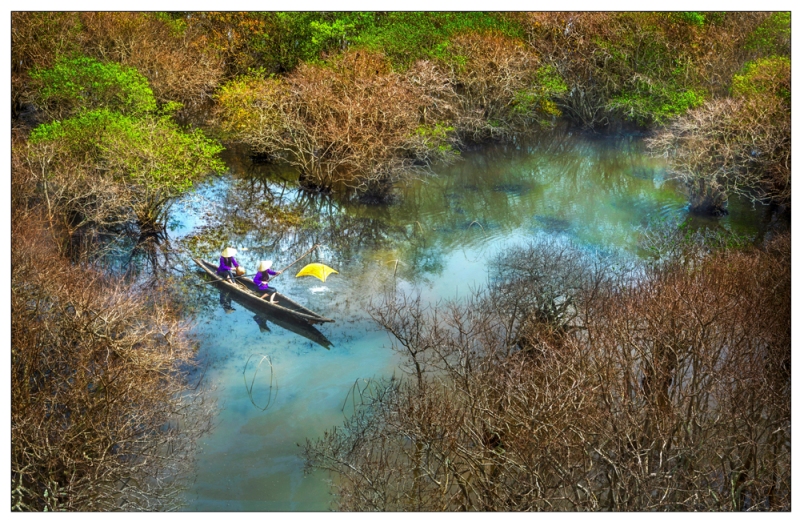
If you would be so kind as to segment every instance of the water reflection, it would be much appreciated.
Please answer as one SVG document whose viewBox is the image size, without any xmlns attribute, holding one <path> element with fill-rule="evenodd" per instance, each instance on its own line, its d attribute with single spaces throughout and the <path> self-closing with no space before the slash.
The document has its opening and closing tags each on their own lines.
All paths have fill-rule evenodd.
<svg viewBox="0 0 800 522">
<path fill-rule="evenodd" d="M 195 252 L 210 254 L 225 242 L 248 246 L 253 257 L 272 258 L 282 254 L 287 261 L 315 243 L 325 245 L 320 254 L 340 266 L 358 266 L 357 273 L 391 272 L 416 284 L 433 281 L 446 267 L 445 257 L 454 249 L 469 250 L 467 257 L 488 253 L 493 248 L 485 248 L 518 236 L 545 234 L 567 236 L 581 244 L 634 255 L 641 229 L 662 221 L 682 221 L 686 216 L 686 201 L 668 181 L 663 160 L 647 156 L 640 140 L 631 136 L 590 140 L 567 132 L 552 132 L 535 141 L 491 146 L 465 154 L 462 162 L 436 170 L 436 175 L 410 182 L 398 188 L 395 203 L 381 206 L 339 200 L 327 194 L 313 194 L 297 189 L 296 176 L 291 170 L 249 161 L 243 154 L 232 152 L 229 163 L 233 175 L 206 230 L 199 229 L 198 237 L 207 236 L 207 244 L 195 244 Z M 737 228 L 750 233 L 757 231 L 759 210 L 742 205 L 731 212 L 731 217 L 707 225 Z"/>
<path fill-rule="evenodd" d="M 224 245 L 239 247 L 238 261 L 251 273 L 261 259 L 272 259 L 276 268 L 286 266 L 316 243 L 323 245 L 305 260 L 323 262 L 340 273 L 324 282 L 294 277 L 288 271 L 280 280 L 280 292 L 337 322 L 301 331 L 251 309 L 233 299 L 197 288 L 186 294 L 197 300 L 198 321 L 194 331 L 200 340 L 200 355 L 211 361 L 208 379 L 218 387 L 218 400 L 226 406 L 220 415 L 219 428 L 204 440 L 196 483 L 186 497 L 191 510 L 327 510 L 330 501 L 325 476 L 304 476 L 296 445 L 342 422 L 341 403 L 358 380 L 392 375 L 397 365 L 385 332 L 378 330 L 363 310 L 387 289 L 414 289 L 428 302 L 462 296 L 489 283 L 488 261 L 510 246 L 544 238 L 568 238 L 588 253 L 609 259 L 636 258 L 641 231 L 663 221 L 682 223 L 688 218 L 686 200 L 667 179 L 662 160 L 645 155 L 641 141 L 632 137 L 592 139 L 566 132 L 554 132 L 534 141 L 491 146 L 464 153 L 461 162 L 434 170 L 435 174 L 398 187 L 392 204 L 371 205 L 298 190 L 293 171 L 253 162 L 239 150 L 228 153 L 229 175 L 204 185 L 174 207 L 177 224 L 172 230 L 174 250 L 214 260 Z M 269 356 L 271 371 L 282 386 L 266 411 L 255 409 L 241 378 L 255 357 Z M 731 200 L 730 216 L 701 224 L 754 235 L 763 229 L 763 210 Z M 266 384 L 254 404 L 265 404 Z"/>
<path fill-rule="evenodd" d="M 238 297 L 237 295 L 219 287 L 219 301 L 225 313 L 231 313 L 235 310 L 232 305 L 233 302 L 254 314 L 253 319 L 260 333 L 265 334 L 273 332 L 269 327 L 270 323 L 303 337 L 329 350 L 333 344 L 318 330 L 313 326 L 301 321 L 297 321 L 277 314 L 268 313 L 253 306 L 247 301 Z"/>
</svg>

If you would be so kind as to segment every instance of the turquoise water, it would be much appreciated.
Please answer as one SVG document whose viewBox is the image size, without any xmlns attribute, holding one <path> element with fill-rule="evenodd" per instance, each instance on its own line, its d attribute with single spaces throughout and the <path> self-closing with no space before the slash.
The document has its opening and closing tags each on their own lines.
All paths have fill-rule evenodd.
<svg viewBox="0 0 800 522">
<path fill-rule="evenodd" d="M 199 290 L 201 307 L 192 331 L 199 341 L 198 356 L 209 366 L 205 377 L 220 408 L 214 430 L 201 440 L 196 479 L 186 493 L 187 510 L 212 511 L 309 511 L 330 509 L 332 500 L 324 473 L 304 474 L 299 445 L 342 422 L 345 399 L 356 382 L 400 372 L 387 334 L 376 327 L 364 309 L 389 288 L 418 291 L 427 303 L 466 295 L 488 282 L 489 260 L 513 244 L 549 237 L 568 239 L 590 254 L 636 258 L 643 228 L 662 222 L 681 223 L 688 219 L 686 200 L 667 179 L 663 161 L 645 155 L 640 139 L 630 136 L 596 139 L 566 132 L 555 132 L 540 140 L 517 145 L 493 146 L 466 153 L 453 165 L 434 167 L 430 174 L 398 188 L 395 202 L 382 206 L 338 203 L 323 196 L 309 197 L 296 190 L 292 173 L 254 164 L 243 154 L 228 154 L 230 173 L 203 186 L 174 206 L 170 236 L 210 260 L 217 260 L 220 243 L 239 248 L 238 260 L 252 273 L 259 260 L 271 258 L 280 269 L 317 242 L 322 247 L 306 260 L 323 262 L 339 271 L 326 281 L 292 276 L 304 263 L 298 264 L 274 282 L 280 291 L 337 322 L 311 330 L 289 329 L 234 302 L 224 309 L 218 290 L 207 285 Z M 740 233 L 757 234 L 763 227 L 763 210 L 734 199 L 728 216 L 718 220 L 695 220 L 695 226 L 723 227 Z M 267 199 L 280 207 L 297 208 L 314 226 L 288 230 L 275 224 L 261 209 Z M 204 234 L 215 240 L 193 241 Z"/>
</svg>

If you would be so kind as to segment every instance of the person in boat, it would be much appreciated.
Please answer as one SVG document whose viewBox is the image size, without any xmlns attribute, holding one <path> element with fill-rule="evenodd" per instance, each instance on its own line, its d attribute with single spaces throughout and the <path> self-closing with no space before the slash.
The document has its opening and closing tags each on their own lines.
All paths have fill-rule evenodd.
<svg viewBox="0 0 800 522">
<path fill-rule="evenodd" d="M 270 302 L 275 303 L 275 289 L 270 287 L 268 283 L 270 276 L 276 276 L 282 273 L 282 271 L 273 271 L 271 268 L 272 264 L 272 260 L 260 261 L 257 273 L 253 279 L 253 282 L 259 291 L 266 292 L 260 297 L 263 299 L 268 295 L 270 295 Z"/>
<path fill-rule="evenodd" d="M 236 255 L 237 251 L 231 247 L 226 247 L 221 254 L 219 265 L 217 272 L 220 276 L 233 282 L 235 277 L 244 274 L 244 270 L 239 265 L 234 256 Z"/>
</svg>

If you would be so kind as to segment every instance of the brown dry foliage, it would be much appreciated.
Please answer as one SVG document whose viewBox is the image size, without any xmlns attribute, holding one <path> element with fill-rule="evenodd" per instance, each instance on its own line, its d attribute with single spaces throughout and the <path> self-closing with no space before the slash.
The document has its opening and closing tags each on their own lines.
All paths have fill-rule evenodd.
<svg viewBox="0 0 800 522">
<path fill-rule="evenodd" d="M 344 425 L 305 447 L 309 465 L 334 472 L 340 510 L 493 510 L 512 511 L 790 510 L 790 268 L 788 236 L 783 236 L 763 251 L 720 253 L 696 262 L 692 270 L 672 264 L 654 268 L 634 283 L 586 285 L 579 316 L 568 336 L 528 324 L 497 312 L 492 301 L 478 298 L 461 305 L 426 308 L 418 300 L 401 295 L 372 310 L 373 317 L 396 337 L 395 348 L 405 353 L 410 378 L 354 388 L 352 409 Z"/>
<path fill-rule="evenodd" d="M 343 185 L 363 192 L 384 191 L 395 181 L 424 162 L 436 157 L 446 158 L 446 151 L 440 151 L 435 145 L 447 142 L 447 135 L 429 137 L 417 132 L 429 107 L 433 111 L 439 110 L 432 95 L 425 92 L 421 84 L 404 81 L 402 76 L 390 70 L 388 63 L 382 55 L 362 51 L 345 53 L 329 66 L 302 64 L 284 80 L 251 80 L 246 86 L 223 95 L 220 115 L 227 130 L 241 133 L 242 139 L 257 152 L 283 158 L 300 169 L 305 186 L 328 189 L 336 185 Z M 432 139 L 437 142 L 432 147 L 428 141 Z"/>
<path fill-rule="evenodd" d="M 27 72 L 33 68 L 44 68 L 52 66 L 58 57 L 79 53 L 105 61 L 111 61 L 134 67 L 147 78 L 158 102 L 175 101 L 183 103 L 188 110 L 200 108 L 209 101 L 224 71 L 223 59 L 209 45 L 200 27 L 189 25 L 181 32 L 149 13 L 121 12 L 46 13 L 32 12 L 15 12 L 12 17 L 12 99 L 18 103 L 29 98 Z"/>
<path fill-rule="evenodd" d="M 419 61 L 402 74 L 392 71 L 384 55 L 363 51 L 348 51 L 325 65 L 303 63 L 284 79 L 249 79 L 224 89 L 219 98 L 219 121 L 231 136 L 241 139 L 259 153 L 282 158 L 300 169 L 302 179 L 307 186 L 328 189 L 339 184 L 367 192 L 385 192 L 396 181 L 435 160 L 447 160 L 461 137 L 473 140 L 504 137 L 543 120 L 536 110 L 517 110 L 517 94 L 531 88 L 538 62 L 522 43 L 502 36 L 468 34 L 453 39 L 452 52 L 464 57 L 465 65 L 456 69 L 430 61 Z"/>
<path fill-rule="evenodd" d="M 91 252 L 75 244 L 76 239 L 86 245 L 93 243 L 92 239 L 95 233 L 102 230 L 109 230 L 135 222 L 133 193 L 124 185 L 99 172 L 91 160 L 60 153 L 52 145 L 44 144 L 33 146 L 19 133 L 15 133 L 12 143 L 12 209 L 21 216 L 27 215 L 40 216 L 47 221 L 47 230 L 62 254 L 76 259 Z"/>
<path fill-rule="evenodd" d="M 223 74 L 223 61 L 215 52 L 207 47 L 206 36 L 189 24 L 183 33 L 177 33 L 165 23 L 152 16 L 144 16 L 140 13 L 97 12 L 81 14 L 81 23 L 85 29 L 83 45 L 86 53 L 105 61 L 112 61 L 133 67 L 147 78 L 158 102 L 178 101 L 191 108 L 200 106 L 210 101 L 211 96 Z"/>
<path fill-rule="evenodd" d="M 782 510 L 789 508 L 790 452 L 788 395 L 790 388 L 790 265 L 786 247 L 777 256 L 761 252 L 716 254 L 694 270 L 667 268 L 654 270 L 643 284 L 626 289 L 620 298 L 609 301 L 604 313 L 588 329 L 597 358 L 598 391 L 606 406 L 605 415 L 589 417 L 589 430 L 607 434 L 605 454 L 623 456 L 623 465 L 608 474 L 609 501 L 621 509 Z"/>
<path fill-rule="evenodd" d="M 28 79 L 28 71 L 34 67 L 45 68 L 53 65 L 57 57 L 77 51 L 79 47 L 79 41 L 76 37 L 78 30 L 78 13 L 26 12 L 13 12 L 11 20 L 11 78 L 12 112 L 16 117 L 28 95 L 26 91 Z"/>
<path fill-rule="evenodd" d="M 516 95 L 531 87 L 539 61 L 535 53 L 521 41 L 494 34 L 477 34 L 469 33 L 454 37 L 451 42 L 451 53 L 465 57 L 464 67 L 457 67 L 452 73 L 460 103 L 456 124 L 459 134 L 474 141 L 490 138 L 507 137 L 509 133 L 523 131 L 536 121 L 535 116 L 513 110 Z"/>
<path fill-rule="evenodd" d="M 788 105 L 778 94 L 763 91 L 755 95 L 713 100 L 677 119 L 647 142 L 654 151 L 668 155 L 671 171 L 688 189 L 691 207 L 694 211 L 716 214 L 723 212 L 729 194 L 740 194 L 755 201 L 791 205 L 791 114 Z M 782 86 L 789 90 L 788 75 L 770 80 L 776 91 Z"/>
<path fill-rule="evenodd" d="M 702 30 L 689 24 L 675 22 L 673 18 L 677 13 L 533 12 L 514 15 L 526 27 L 528 43 L 544 62 L 554 65 L 570 86 L 570 91 L 557 102 L 567 117 L 589 128 L 609 124 L 609 102 L 628 84 L 641 80 L 648 82 L 659 79 L 651 74 L 672 74 L 675 65 L 680 64 L 685 74 L 684 82 L 690 78 L 695 87 L 715 95 L 726 95 L 731 77 L 752 54 L 745 47 L 748 36 L 770 13 L 725 13 L 720 22 L 705 25 Z M 663 56 L 654 58 L 652 53 L 659 48 L 664 50 Z M 613 54 L 609 42 L 622 54 Z M 657 65 L 660 72 L 644 69 Z"/>
<path fill-rule="evenodd" d="M 192 366 L 193 348 L 184 335 L 185 327 L 171 312 L 171 307 L 153 291 L 147 297 L 128 284 L 104 277 L 91 269 L 72 265 L 57 252 L 44 227 L 47 222 L 30 213 L 18 216 L 12 223 L 11 324 L 11 469 L 13 510 L 86 511 L 174 509 L 179 502 L 180 481 L 191 468 L 195 441 L 209 426 L 209 416 L 200 394 L 189 386 L 188 373 Z"/>
<path fill-rule="evenodd" d="M 229 78 L 247 74 L 249 70 L 265 66 L 273 72 L 277 72 L 281 69 L 280 64 L 286 53 L 286 48 L 291 48 L 294 41 L 286 43 L 283 48 L 272 41 L 281 34 L 280 28 L 274 28 L 273 13 L 262 13 L 226 11 L 222 12 L 202 12 L 192 13 L 191 18 L 185 21 L 196 31 L 204 34 L 206 49 L 212 50 L 223 59 L 225 71 L 225 76 Z M 256 41 L 263 47 L 257 49 L 253 47 Z"/>
</svg>

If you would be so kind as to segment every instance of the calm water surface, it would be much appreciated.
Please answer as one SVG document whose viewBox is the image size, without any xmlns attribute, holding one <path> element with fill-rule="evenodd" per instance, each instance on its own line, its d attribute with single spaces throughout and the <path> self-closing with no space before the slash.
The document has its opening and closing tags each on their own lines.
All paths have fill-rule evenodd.
<svg viewBox="0 0 800 522">
<path fill-rule="evenodd" d="M 371 298 L 379 298 L 388 287 L 419 291 L 428 302 L 459 297 L 487 283 L 487 262 L 510 245 L 551 236 L 571 239 L 590 255 L 617 255 L 628 259 L 640 254 L 638 243 L 642 229 L 658 222 L 682 222 L 688 218 L 686 200 L 666 179 L 663 161 L 644 155 L 641 141 L 632 136 L 596 139 L 559 131 L 539 141 L 522 145 L 494 146 L 467 153 L 454 165 L 434 168 L 434 175 L 399 189 L 396 203 L 387 206 L 347 205 L 302 196 L 290 181 L 267 175 L 245 156 L 229 154 L 230 173 L 202 187 L 175 206 L 171 236 L 181 242 L 209 225 L 222 213 L 227 223 L 215 231 L 218 240 L 239 248 L 238 260 L 252 273 L 259 260 L 271 258 L 280 269 L 317 241 L 323 247 L 309 259 L 323 262 L 339 270 L 324 283 L 314 278 L 293 278 L 303 261 L 274 282 L 280 291 L 337 321 L 312 330 L 288 329 L 234 301 L 228 307 L 221 304 L 219 291 L 206 284 L 198 299 L 204 304 L 194 327 L 201 357 L 208 365 L 206 378 L 220 407 L 215 429 L 202 439 L 196 478 L 186 495 L 187 509 L 206 511 L 310 511 L 331 509 L 329 489 L 323 472 L 304 476 L 299 444 L 342 422 L 344 400 L 357 380 L 396 374 L 398 358 L 389 347 L 390 337 L 375 326 L 364 311 Z M 317 224 L 295 233 L 276 233 L 268 226 L 237 225 L 236 217 L 270 198 L 287 205 L 301 205 Z M 728 217 L 699 224 L 720 227 L 755 235 L 762 228 L 763 210 L 732 200 Z M 219 252 L 207 244 L 206 250 L 196 244 L 194 250 L 215 261 Z"/>
</svg>

